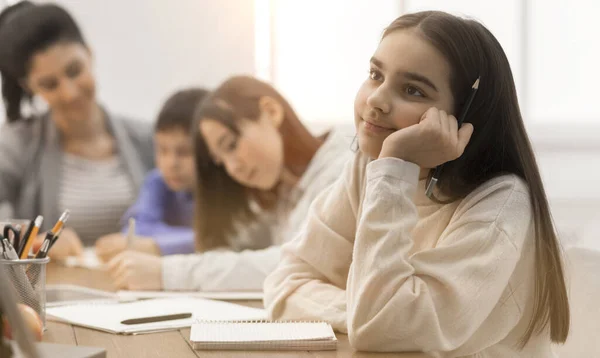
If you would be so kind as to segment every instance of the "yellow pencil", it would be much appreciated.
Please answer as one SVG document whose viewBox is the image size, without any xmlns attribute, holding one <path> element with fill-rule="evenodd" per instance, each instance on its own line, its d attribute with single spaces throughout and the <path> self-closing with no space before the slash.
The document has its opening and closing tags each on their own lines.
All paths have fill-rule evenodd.
<svg viewBox="0 0 600 358">
<path fill-rule="evenodd" d="M 43 221 L 43 217 L 39 215 L 35 219 L 33 228 L 30 233 L 28 237 L 24 238 L 25 242 L 24 241 L 23 249 L 21 253 L 20 259 L 27 259 L 28 256 L 32 245 L 36 238 Z"/>
</svg>

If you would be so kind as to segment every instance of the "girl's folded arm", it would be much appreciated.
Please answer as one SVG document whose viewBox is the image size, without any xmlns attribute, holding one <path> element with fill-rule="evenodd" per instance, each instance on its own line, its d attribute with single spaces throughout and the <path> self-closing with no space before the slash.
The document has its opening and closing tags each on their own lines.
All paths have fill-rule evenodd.
<svg viewBox="0 0 600 358">
<path fill-rule="evenodd" d="M 359 220 L 354 247 L 353 265 L 350 271 L 347 291 L 349 340 L 354 347 L 361 350 L 392 351 L 451 351 L 457 349 L 471 338 L 501 299 L 520 256 L 524 242 L 531 234 L 531 215 L 526 190 L 514 190 L 521 183 L 516 179 L 510 179 L 488 189 L 486 194 L 466 203 L 457 218 L 453 219 L 435 248 L 409 255 L 413 243 L 411 233 L 417 221 L 417 210 L 412 200 L 417 186 L 419 167 L 395 158 L 372 162 L 367 170 L 367 181 L 362 213 Z M 478 342 L 475 352 L 500 341 L 518 323 L 520 312 L 513 308 L 510 315 L 494 323 L 495 330 Z M 510 236 L 502 229 L 502 224 L 509 221 L 516 235 Z"/>
</svg>

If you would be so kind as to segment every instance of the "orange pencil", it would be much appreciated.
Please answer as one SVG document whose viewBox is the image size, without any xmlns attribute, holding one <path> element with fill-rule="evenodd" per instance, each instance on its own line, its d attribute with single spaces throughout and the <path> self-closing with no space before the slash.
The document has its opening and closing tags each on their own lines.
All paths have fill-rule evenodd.
<svg viewBox="0 0 600 358">
<path fill-rule="evenodd" d="M 23 238 L 25 241 L 23 245 L 23 249 L 21 253 L 20 259 L 27 259 L 30 250 L 32 245 L 35 240 L 43 221 L 43 217 L 39 215 L 35 219 L 33 228 L 28 236 L 28 237 Z"/>
<path fill-rule="evenodd" d="M 53 235 L 55 235 L 61 230 L 65 223 L 68 219 L 70 215 L 70 214 L 69 210 L 65 210 L 62 214 L 59 219 L 54 226 L 51 231 Z"/>
</svg>

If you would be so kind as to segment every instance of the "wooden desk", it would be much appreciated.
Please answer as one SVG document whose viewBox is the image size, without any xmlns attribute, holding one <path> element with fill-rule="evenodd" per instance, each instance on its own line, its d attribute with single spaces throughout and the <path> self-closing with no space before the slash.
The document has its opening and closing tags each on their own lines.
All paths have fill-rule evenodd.
<svg viewBox="0 0 600 358">
<path fill-rule="evenodd" d="M 45 342 L 98 347 L 102 347 L 107 350 L 108 358 L 161 357 L 193 358 L 198 357 L 288 357 L 319 358 L 342 357 L 364 358 L 377 357 L 417 358 L 426 357 L 426 355 L 415 353 L 388 354 L 355 352 L 349 345 L 346 335 L 336 333 L 339 342 L 337 351 L 309 352 L 304 351 L 292 352 L 275 352 L 253 351 L 244 352 L 228 351 L 194 351 L 189 344 L 190 329 L 188 328 L 177 331 L 130 336 L 116 335 L 67 324 L 48 321 L 44 338 Z M 108 276 L 104 272 L 62 267 L 54 264 L 48 264 L 47 280 L 48 284 L 74 284 L 103 290 L 114 291 Z M 248 306 L 261 307 L 261 303 L 257 301 L 242 302 Z"/>
</svg>

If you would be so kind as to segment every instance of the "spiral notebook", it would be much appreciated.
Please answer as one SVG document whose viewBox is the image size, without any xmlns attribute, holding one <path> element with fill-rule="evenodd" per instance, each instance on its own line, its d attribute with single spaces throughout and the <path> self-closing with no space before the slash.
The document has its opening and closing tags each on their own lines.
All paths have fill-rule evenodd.
<svg viewBox="0 0 600 358">
<path fill-rule="evenodd" d="M 337 340 L 331 326 L 323 322 L 280 322 L 258 321 L 217 321 L 195 320 L 191 327 L 190 341 L 194 350 L 301 350 L 306 351 L 329 350 L 335 350 L 337 346 Z"/>
</svg>

